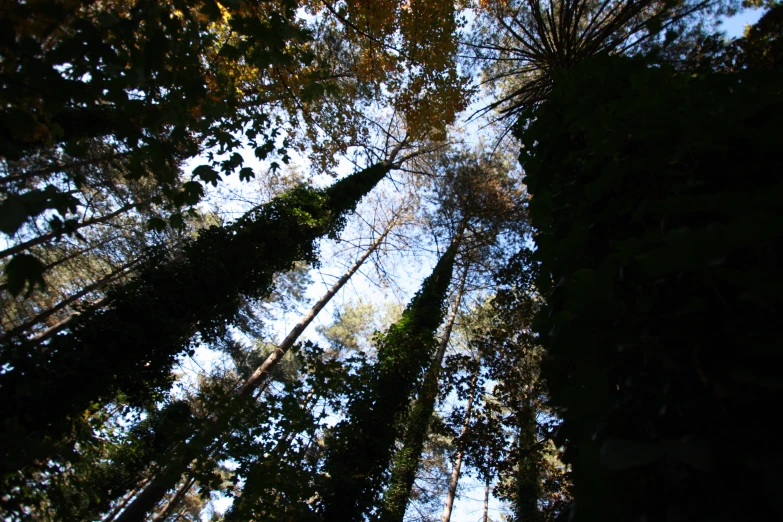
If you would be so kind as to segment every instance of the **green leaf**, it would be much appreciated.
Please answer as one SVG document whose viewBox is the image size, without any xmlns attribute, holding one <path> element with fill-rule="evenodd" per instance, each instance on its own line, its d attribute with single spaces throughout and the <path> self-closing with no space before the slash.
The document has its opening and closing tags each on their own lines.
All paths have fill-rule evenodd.
<svg viewBox="0 0 783 522">
<path fill-rule="evenodd" d="M 28 214 L 25 204 L 18 198 L 10 195 L 9 198 L 0 205 L 0 230 L 11 237 L 24 223 L 28 219 Z"/>
<path fill-rule="evenodd" d="M 219 174 L 211 166 L 207 165 L 200 165 L 193 170 L 193 175 L 197 176 L 207 183 L 211 183 L 213 186 L 217 186 L 218 181 L 221 179 Z"/>
<path fill-rule="evenodd" d="M 193 205 L 197 204 L 204 194 L 203 186 L 197 181 L 190 181 L 183 184 L 182 187 L 183 202 L 187 205 Z"/>
<path fill-rule="evenodd" d="M 185 224 L 182 214 L 177 213 L 173 215 L 169 218 L 169 222 L 170 226 L 174 229 L 180 230 L 184 228 Z"/>
<path fill-rule="evenodd" d="M 250 180 L 251 179 L 255 177 L 255 173 L 252 168 L 246 167 L 243 168 L 239 170 L 239 177 L 240 181 Z"/>
<path fill-rule="evenodd" d="M 325 90 L 324 86 L 319 83 L 311 83 L 304 87 L 302 91 L 301 97 L 303 101 L 311 101 L 324 95 Z"/>
<path fill-rule="evenodd" d="M 260 160 L 265 160 L 269 153 L 273 151 L 275 147 L 273 142 L 270 141 L 260 146 L 255 149 L 255 156 Z"/>
<path fill-rule="evenodd" d="M 218 56 L 233 60 L 241 57 L 241 54 L 237 48 L 227 43 L 222 46 L 218 54 Z"/>
<path fill-rule="evenodd" d="M 663 25 L 661 18 L 656 16 L 650 19 L 647 23 L 647 27 L 651 34 L 655 34 L 659 33 L 662 29 Z"/>
<path fill-rule="evenodd" d="M 37 124 L 35 117 L 28 112 L 20 109 L 10 108 L 0 115 L 0 125 L 9 129 L 15 138 L 22 139 L 31 136 L 35 131 Z"/>
<path fill-rule="evenodd" d="M 8 289 L 13 296 L 17 296 L 24 290 L 25 286 L 29 284 L 29 288 L 25 297 L 29 297 L 37 284 L 43 290 L 45 287 L 45 282 L 43 278 L 44 266 L 38 259 L 28 254 L 22 254 L 12 258 L 6 266 L 6 274 L 8 285 Z"/>
</svg>

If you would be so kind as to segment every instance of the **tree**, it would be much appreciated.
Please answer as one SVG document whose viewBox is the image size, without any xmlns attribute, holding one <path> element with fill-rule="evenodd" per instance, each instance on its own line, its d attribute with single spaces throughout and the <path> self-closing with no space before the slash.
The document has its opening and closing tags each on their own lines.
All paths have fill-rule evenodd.
<svg viewBox="0 0 783 522">
<path fill-rule="evenodd" d="M 450 522 L 452 512 L 464 456 L 464 441 L 469 432 L 473 407 L 474 398 L 477 392 L 477 388 L 480 369 L 480 355 L 479 353 L 467 392 L 466 403 L 463 420 L 462 427 L 456 442 L 457 447 L 449 483 L 445 506 L 441 518 L 442 522 Z M 489 481 L 489 473 L 487 473 L 487 481 Z"/>
<path fill-rule="evenodd" d="M 459 220 L 459 225 L 468 231 L 464 240 L 461 260 L 464 266 L 455 299 L 454 309 L 447 322 L 437 351 L 418 390 L 418 395 L 407 420 L 401 448 L 395 455 L 389 484 L 384 494 L 383 506 L 379 518 L 383 521 L 402 521 L 407 507 L 422 452 L 439 393 L 442 366 L 454 322 L 456 318 L 471 266 L 481 264 L 488 255 L 488 247 L 508 224 L 520 218 L 520 212 L 513 198 L 514 185 L 501 162 L 488 160 L 482 156 L 467 157 L 459 154 L 444 154 L 439 160 L 445 167 L 445 174 L 436 187 L 438 203 L 436 221 L 454 222 Z"/>
<path fill-rule="evenodd" d="M 179 480 L 192 460 L 209 456 L 209 447 L 217 436 L 228 430 L 234 419 L 243 417 L 242 404 L 258 390 L 263 391 L 269 383 L 273 371 L 317 315 L 364 263 L 382 244 L 391 230 L 396 226 L 395 217 L 347 271 L 315 304 L 301 319 L 286 336 L 243 381 L 234 394 L 229 397 L 228 403 L 217 405 L 202 430 L 198 430 L 193 439 L 187 443 L 187 449 L 180 458 L 165 466 L 130 505 L 115 519 L 119 522 L 142 519 Z"/>
<path fill-rule="evenodd" d="M 120 389 L 132 400 L 138 400 L 170 382 L 169 369 L 174 357 L 187 348 L 196 331 L 207 339 L 217 337 L 237 311 L 240 293 L 250 298 L 267 296 L 275 271 L 290 269 L 294 260 L 315 261 L 315 240 L 323 235 L 336 234 L 355 205 L 393 166 L 395 152 L 389 160 L 372 166 L 342 180 L 325 191 L 302 187 L 276 199 L 230 226 L 209 228 L 188 244 L 179 258 L 167 261 L 159 255 L 149 259 L 137 278 L 112 292 L 112 308 L 105 310 L 88 310 L 79 317 L 68 333 L 52 338 L 44 350 L 26 348 L 24 343 L 7 346 L 3 353 L 4 363 L 14 369 L 1 376 L 5 422 L 3 438 L 5 451 L 4 472 L 24 466 L 47 451 L 38 441 L 65 433 L 73 421 L 96 399 L 106 401 Z"/>
<path fill-rule="evenodd" d="M 0 208 L 2 231 L 11 237 L 33 219 L 46 216 L 51 222 L 51 234 L 73 234 L 82 225 L 75 213 L 86 200 L 75 197 L 85 184 L 84 167 L 102 170 L 109 164 L 117 165 L 122 180 L 152 179 L 155 201 L 181 208 L 195 204 L 204 192 L 201 182 L 216 184 L 222 174 L 234 173 L 244 162 L 235 150 L 245 143 L 264 156 L 276 150 L 278 129 L 274 128 L 269 100 L 241 92 L 232 73 L 239 64 L 264 70 L 270 63 L 295 64 L 304 80 L 312 55 L 305 49 L 309 34 L 295 19 L 294 2 L 233 3 L 227 7 L 210 0 L 191 5 L 181 1 L 163 5 L 131 1 L 40 4 L 13 3 L 1 14 L 6 37 L 3 41 L 3 108 L 0 156 L 5 160 L 4 199 Z M 28 260 L 22 269 L 7 273 L 15 287 L 21 281 L 40 282 L 41 264 Z M 195 168 L 192 180 L 182 183 L 179 169 L 184 161 L 201 153 L 209 148 L 210 163 Z M 252 170 L 245 167 L 240 176 L 252 178 Z M 181 223 L 182 216 L 176 211 L 171 224 Z M 221 38 L 227 31 L 233 38 L 232 45 Z M 166 226 L 158 217 L 151 226 Z"/>
<path fill-rule="evenodd" d="M 780 397 L 770 370 L 772 350 L 781 339 L 777 321 L 777 269 L 769 261 L 778 257 L 780 214 L 775 210 L 779 184 L 764 173 L 780 168 L 774 148 L 780 84 L 779 72 L 748 71 L 734 74 L 679 74 L 667 67 L 648 67 L 643 61 L 601 57 L 560 76 L 550 99 L 519 128 L 531 199 L 530 214 L 537 232 L 535 259 L 541 264 L 537 287 L 546 300 L 534 326 L 548 357 L 543 369 L 553 404 L 564 412 L 556 442 L 566 445 L 565 460 L 574 467 L 574 515 L 577 520 L 677 517 L 698 520 L 746 517 L 748 495 L 754 496 L 754 512 L 772 518 L 781 511 L 770 495 L 780 453 L 771 449 L 759 463 L 757 448 L 773 448 L 770 431 L 749 429 L 736 419 L 760 415 Z M 743 187 L 738 190 L 735 172 L 743 172 Z M 753 475 L 754 481 L 741 484 L 735 477 Z"/>
<path fill-rule="evenodd" d="M 492 2 L 481 0 L 478 6 L 480 17 L 479 28 L 471 45 L 475 52 L 475 58 L 485 63 L 485 83 L 494 88 L 497 100 L 487 105 L 482 111 L 500 110 L 502 117 L 516 119 L 522 111 L 543 101 L 549 96 L 558 72 L 567 71 L 590 57 L 606 53 L 631 55 L 646 52 L 660 44 L 671 45 L 679 38 L 686 38 L 689 25 L 699 24 L 704 16 L 733 12 L 737 3 L 707 0 L 690 1 L 622 0 L 599 2 L 576 0 L 542 2 L 538 0 L 519 0 Z"/>
<path fill-rule="evenodd" d="M 459 228 L 450 245 L 420 289 L 403 313 L 402 318 L 377 339 L 378 361 L 367 377 L 366 387 L 350 399 L 346 420 L 342 421 L 328 437 L 326 443 L 325 475 L 319 488 L 321 518 L 327 520 L 359 520 L 371 507 L 381 487 L 384 470 L 388 464 L 399 427 L 399 418 L 405 415 L 410 398 L 423 371 L 435 348 L 434 333 L 442 320 L 443 304 L 451 278 L 454 260 L 464 229 L 464 225 Z"/>
<path fill-rule="evenodd" d="M 439 390 L 439 380 L 441 368 L 451 334 L 461 303 L 469 268 L 469 264 L 464 270 L 458 285 L 451 312 L 447 320 L 432 362 L 425 375 L 416 400 L 412 407 L 405 424 L 402 448 L 398 450 L 394 457 L 389 485 L 384 493 L 383 504 L 379 517 L 381 521 L 402 521 L 408 504 L 424 446 L 429 430 Z"/>
</svg>

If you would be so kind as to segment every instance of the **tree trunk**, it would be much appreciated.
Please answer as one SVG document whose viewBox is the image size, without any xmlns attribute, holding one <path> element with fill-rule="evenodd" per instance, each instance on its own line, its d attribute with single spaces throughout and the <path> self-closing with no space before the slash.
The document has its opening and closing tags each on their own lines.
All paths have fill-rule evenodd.
<svg viewBox="0 0 783 522">
<path fill-rule="evenodd" d="M 62 257 L 51 262 L 43 267 L 43 271 L 44 273 L 62 264 L 88 253 L 97 248 L 106 245 L 122 236 L 118 235 L 113 235 L 106 239 L 101 240 L 90 246 L 84 249 L 68 253 Z M 0 286 L 0 290 L 5 290 L 9 284 L 3 282 Z"/>
<path fill-rule="evenodd" d="M 186 478 L 186 479 L 161 512 L 153 518 L 153 522 L 162 522 L 176 509 L 195 483 L 195 477 Z"/>
<path fill-rule="evenodd" d="M 491 476 L 488 468 L 485 473 L 485 484 L 484 497 L 483 518 L 483 522 L 489 522 L 488 509 L 489 511 L 489 498 L 490 492 Z"/>
<path fill-rule="evenodd" d="M 321 298 L 289 333 L 279 345 L 242 385 L 235 396 L 240 399 L 249 397 L 256 388 L 266 386 L 269 374 L 293 345 L 316 316 L 357 271 L 370 256 L 383 242 L 396 223 L 393 221 L 348 270 Z M 167 465 L 123 513 L 117 518 L 117 522 L 126 522 L 143 520 L 143 516 L 152 509 L 186 470 L 192 460 L 205 452 L 198 443 L 192 443 L 183 456 Z M 223 430 L 231 419 L 215 419 L 206 426 L 202 439 L 212 440 L 212 435 Z"/>
<path fill-rule="evenodd" d="M 33 247 L 47 242 L 64 234 L 73 234 L 75 231 L 90 225 L 104 223 L 109 221 L 113 218 L 134 208 L 142 203 L 134 203 L 132 204 L 127 204 L 113 212 L 99 217 L 90 219 L 77 224 L 74 228 L 70 230 L 52 231 L 19 244 L 13 246 L 0 252 L 0 259 L 28 250 Z"/>
<path fill-rule="evenodd" d="M 150 480 L 150 478 L 145 478 L 123 497 L 109 513 L 104 517 L 102 522 L 111 522 L 114 518 L 128 503 L 137 493 L 140 489 L 144 487 Z"/>
<path fill-rule="evenodd" d="M 80 315 L 80 312 L 74 312 L 74 313 L 56 323 L 49 328 L 35 335 L 30 339 L 34 343 L 41 343 L 57 333 L 63 330 L 76 318 Z M 89 304 L 86 308 L 89 309 L 96 309 L 107 305 L 111 300 L 108 295 Z"/>
<path fill-rule="evenodd" d="M 451 476 L 446 501 L 446 505 L 442 517 L 442 522 L 450 522 L 453 506 L 455 500 L 457 487 L 461 472 L 461 467 L 464 455 L 463 446 L 464 440 L 469 428 L 476 385 L 477 385 L 480 368 L 480 353 L 477 367 L 471 380 L 469 395 L 467 399 L 465 417 L 458 441 L 457 439 L 458 448 Z"/>
<path fill-rule="evenodd" d="M 439 376 L 445 354 L 459 309 L 470 265 L 466 265 L 454 301 L 453 309 L 446 323 L 442 337 L 430 368 L 425 376 L 419 397 L 413 407 L 408 420 L 402 449 L 395 455 L 390 484 L 384 496 L 380 522 L 402 522 L 410 497 L 430 423 L 433 414 L 438 393 Z"/>
<path fill-rule="evenodd" d="M 539 461 L 540 457 L 539 448 L 547 439 L 538 440 L 537 436 L 536 411 L 532 399 L 527 397 L 521 411 L 518 411 L 517 458 L 515 473 L 515 486 L 512 501 L 515 520 L 527 522 L 536 522 L 540 520 L 540 512 L 538 506 L 538 501 L 542 495 Z"/>
</svg>

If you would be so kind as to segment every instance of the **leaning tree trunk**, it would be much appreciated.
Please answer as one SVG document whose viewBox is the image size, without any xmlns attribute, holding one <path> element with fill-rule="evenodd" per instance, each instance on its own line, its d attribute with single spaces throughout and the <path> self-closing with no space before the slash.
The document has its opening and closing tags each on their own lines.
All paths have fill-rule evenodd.
<svg viewBox="0 0 783 522">
<path fill-rule="evenodd" d="M 433 361 L 426 375 L 418 398 L 408 418 L 402 448 L 395 454 L 390 483 L 385 493 L 380 519 L 380 522 L 402 522 L 408 505 L 430 423 L 435 407 L 437 397 L 440 372 L 453 327 L 459 310 L 470 265 L 466 265 L 454 301 L 453 309 L 444 328 L 443 334 Z"/>
<path fill-rule="evenodd" d="M 480 369 L 480 358 L 481 354 L 479 353 L 478 364 L 471 380 L 468 398 L 467 399 L 465 416 L 460 434 L 457 442 L 458 448 L 450 480 L 447 494 L 446 503 L 442 517 L 442 522 L 450 522 L 458 484 L 461 472 L 461 468 L 464 456 L 464 451 L 463 447 L 465 438 L 469 430 L 475 391 L 478 381 Z"/>
<path fill-rule="evenodd" d="M 296 260 L 314 262 L 316 258 L 315 242 L 322 236 L 337 234 L 356 205 L 392 168 L 395 151 L 390 159 L 348 176 L 325 190 L 301 187 L 273 200 L 268 204 L 230 226 L 209 228 L 184 247 L 180 255 L 170 261 L 161 261 L 161 255 L 152 255 L 132 281 L 114 290 L 111 308 L 85 311 L 69 328 L 69 334 L 53 336 L 45 346 L 33 349 L 20 342 L 4 342 L 1 363 L 13 368 L 0 376 L 0 414 L 4 420 L 0 441 L 0 476 L 57 455 L 57 442 L 71 430 L 91 405 L 106 403 L 121 389 L 132 401 L 145 401 L 171 383 L 170 369 L 178 354 L 189 348 L 193 335 L 198 331 L 205 340 L 219 336 L 237 313 L 241 296 L 260 298 L 270 294 L 274 273 L 289 269 Z"/>
<path fill-rule="evenodd" d="M 171 515 L 192 488 L 195 483 L 195 477 L 187 477 L 163 509 L 153 518 L 153 522 L 163 522 L 167 517 Z"/>
<path fill-rule="evenodd" d="M 351 522 L 360 520 L 372 507 L 383 485 L 384 478 L 400 428 L 398 420 L 406 411 L 420 376 L 436 349 L 434 335 L 443 318 L 443 305 L 452 276 L 455 256 L 461 242 L 465 224 L 463 220 L 452 242 L 418 292 L 403 313 L 402 318 L 378 338 L 378 361 L 364 391 L 353 398 L 348 407 L 347 418 L 336 427 L 326 446 L 326 457 L 320 486 L 321 512 L 323 520 L 330 522 Z"/>
<path fill-rule="evenodd" d="M 197 440 L 189 443 L 181 456 L 173 460 L 161 470 L 147 487 L 120 515 L 115 521 L 126 522 L 143 520 L 146 513 L 150 512 L 172 487 L 179 481 L 181 476 L 187 469 L 193 459 L 205 455 L 206 445 L 230 425 L 231 419 L 224 416 L 207 423 L 203 432 L 197 436 Z M 359 269 L 362 265 L 382 244 L 397 222 L 393 221 L 348 270 L 316 303 L 292 329 L 279 345 L 240 387 L 236 395 L 241 410 L 241 401 L 246 399 L 257 389 L 266 387 L 271 372 L 318 314 Z M 232 417 L 239 414 L 238 409 L 230 407 L 224 408 Z"/>
</svg>

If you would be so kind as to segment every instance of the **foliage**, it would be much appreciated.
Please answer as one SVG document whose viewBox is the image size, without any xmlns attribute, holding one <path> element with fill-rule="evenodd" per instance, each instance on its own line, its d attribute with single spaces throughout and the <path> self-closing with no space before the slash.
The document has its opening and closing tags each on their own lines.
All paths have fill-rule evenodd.
<svg viewBox="0 0 783 522">
<path fill-rule="evenodd" d="M 259 69 L 292 64 L 304 69 L 314 57 L 304 48 L 310 34 L 295 21 L 296 3 L 287 0 L 256 3 L 231 2 L 225 7 L 214 1 L 154 3 L 143 0 L 120 0 L 109 2 L 13 2 L 2 11 L 2 113 L 0 117 L 0 156 L 6 163 L 0 218 L 0 229 L 10 237 L 33 218 L 46 216 L 57 235 L 72 232 L 55 225 L 79 222 L 78 209 L 84 203 L 61 187 L 73 185 L 78 190 L 85 182 L 82 165 L 102 167 L 109 161 L 119 164 L 123 179 L 130 182 L 144 178 L 152 180 L 155 202 L 177 209 L 194 205 L 203 193 L 203 184 L 213 184 L 242 167 L 242 157 L 236 150 L 242 146 L 252 147 L 260 157 L 276 151 L 280 129 L 270 117 L 271 107 L 264 93 L 243 93 L 234 71 L 240 65 Z M 180 181 L 181 163 L 206 151 L 209 162 L 196 167 L 189 182 Z M 24 281 L 36 281 L 33 266 L 8 274 L 13 289 Z M 151 228 L 165 227 L 166 223 L 155 217 L 148 222 Z M 178 227 L 183 216 L 175 211 L 170 225 Z M 242 168 L 240 177 L 252 176 L 252 169 Z"/>
<path fill-rule="evenodd" d="M 779 170 L 780 72 L 749 71 L 735 74 L 678 74 L 668 67 L 648 67 L 640 60 L 600 57 L 559 76 L 550 99 L 520 122 L 521 156 L 531 194 L 530 215 L 537 232 L 535 259 L 541 264 L 537 287 L 546 300 L 534 328 L 547 352 L 544 373 L 554 406 L 562 410 L 563 422 L 557 433 L 557 443 L 566 445 L 565 459 L 574 467 L 574 520 L 685 519 L 691 520 L 740 519 L 747 515 L 749 497 L 757 516 L 775 518 L 781 514 L 776 495 L 781 460 L 770 429 L 749 427 L 742 419 L 762 418 L 782 399 L 773 361 L 781 341 L 779 255 L 782 225 L 778 202 L 782 189 L 779 178 L 768 174 Z"/>
<path fill-rule="evenodd" d="M 775 4 L 770 7 L 753 26 L 747 27 L 743 37 L 727 40 L 722 33 L 698 33 L 695 40 L 684 48 L 673 46 L 656 53 L 659 58 L 684 71 L 712 71 L 735 72 L 747 69 L 755 70 L 766 69 L 772 70 L 779 69 L 783 60 L 783 4 Z"/>
<path fill-rule="evenodd" d="M 458 14 L 457 6 L 453 0 L 410 1 L 386 0 L 375 2 L 318 2 L 310 0 L 305 2 L 312 12 L 331 15 L 342 28 L 332 54 L 350 63 L 351 76 L 357 81 L 352 86 L 342 82 L 337 84 L 346 94 L 367 89 L 387 93 L 393 110 L 400 114 L 410 138 L 414 140 L 424 139 L 443 140 L 446 135 L 447 126 L 454 123 L 457 115 L 466 108 L 470 100 L 469 79 L 458 70 L 457 59 L 459 31 L 464 24 Z M 331 40 L 335 37 L 333 32 L 324 39 Z"/>
<path fill-rule="evenodd" d="M 89 419 L 89 429 L 100 435 L 90 434 L 79 439 L 78 450 L 66 455 L 67 459 L 50 461 L 44 469 L 31 476 L 16 476 L 6 481 L 6 491 L 13 494 L 5 496 L 1 502 L 4 512 L 21 518 L 27 510 L 35 519 L 73 521 L 99 517 L 100 513 L 106 511 L 111 500 L 137 487 L 149 474 L 148 463 L 171 451 L 182 435 L 190 430 L 194 417 L 189 403 L 174 400 L 166 402 L 160 409 L 154 408 L 146 409 L 144 419 L 134 423 L 128 431 L 112 422 L 107 412 L 103 411 Z M 135 415 L 125 415 L 122 420 L 131 421 Z"/>
<path fill-rule="evenodd" d="M 364 375 L 366 382 L 350 399 L 345 419 L 328 436 L 326 443 L 325 477 L 319 490 L 322 518 L 326 520 L 360 520 L 373 506 L 384 482 L 386 470 L 412 396 L 436 345 L 434 334 L 443 318 L 443 304 L 451 278 L 457 244 L 452 244 L 441 257 L 430 276 L 426 279 L 397 322 L 376 338 L 377 352 L 377 364 Z"/>
<path fill-rule="evenodd" d="M 105 310 L 90 310 L 81 315 L 66 335 L 56 336 L 43 347 L 16 342 L 3 348 L 3 362 L 11 367 L 2 377 L 3 410 L 5 421 L 3 437 L 4 471 L 22 467 L 47 452 L 44 438 L 67 432 L 84 410 L 109 400 L 121 389 L 131 402 L 143 400 L 170 383 L 169 370 L 177 355 L 187 348 L 196 331 L 205 339 L 215 338 L 225 331 L 226 323 L 236 314 L 241 295 L 250 298 L 262 297 L 270 292 L 274 272 L 292 269 L 294 261 L 316 262 L 316 240 L 323 235 L 334 235 L 342 228 L 346 215 L 356 204 L 389 170 L 389 165 L 379 164 L 347 177 L 325 190 L 302 187 L 276 199 L 230 226 L 210 228 L 186 245 L 180 257 L 166 261 L 160 254 L 151 256 L 133 281 L 112 291 L 112 308 Z"/>
<path fill-rule="evenodd" d="M 739 1 L 663 0 L 615 0 L 600 2 L 585 0 L 554 1 L 526 0 L 494 1 L 480 0 L 478 4 L 479 27 L 472 45 L 476 58 L 484 63 L 484 83 L 493 88 L 497 100 L 487 105 L 483 111 L 498 109 L 504 117 L 517 117 L 524 110 L 548 98 L 558 71 L 567 71 L 592 56 L 604 53 L 632 55 L 645 53 L 659 45 L 668 46 L 689 35 L 690 25 L 700 25 L 709 15 L 733 13 Z"/>
</svg>

